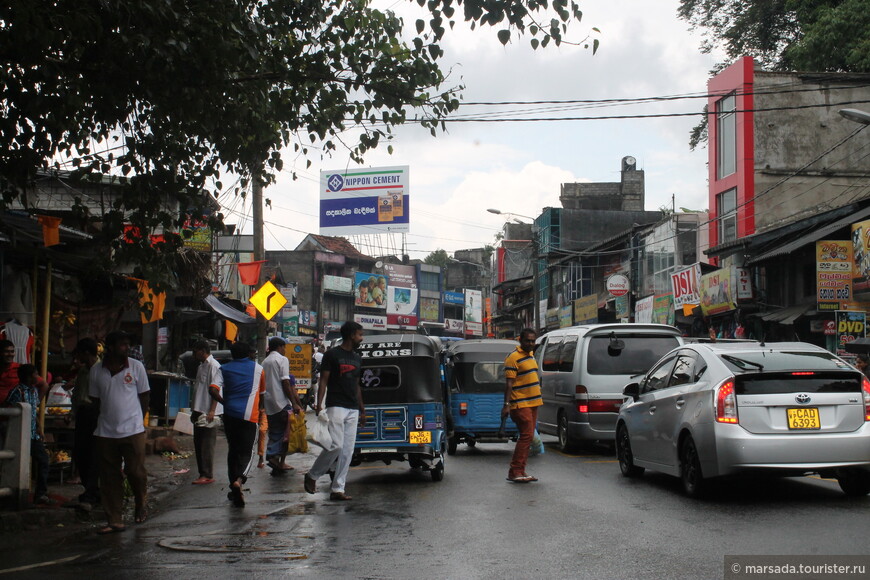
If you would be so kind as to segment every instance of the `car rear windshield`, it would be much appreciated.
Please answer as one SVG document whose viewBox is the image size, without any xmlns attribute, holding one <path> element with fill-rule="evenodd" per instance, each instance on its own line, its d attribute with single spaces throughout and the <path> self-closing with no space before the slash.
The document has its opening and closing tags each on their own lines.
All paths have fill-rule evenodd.
<svg viewBox="0 0 870 580">
<path fill-rule="evenodd" d="M 587 373 L 594 375 L 633 375 L 645 373 L 666 353 L 680 345 L 676 336 L 626 335 L 618 335 L 618 339 L 625 345 L 621 350 L 612 348 L 610 336 L 595 336 L 590 339 L 587 354 Z"/>
<path fill-rule="evenodd" d="M 792 351 L 757 350 L 728 353 L 717 353 L 720 358 L 732 372 L 738 373 L 745 372 L 756 372 L 763 368 L 764 371 L 815 371 L 851 369 L 850 366 L 830 353 L 822 351 L 812 351 L 806 352 Z"/>
<path fill-rule="evenodd" d="M 799 393 L 857 393 L 861 391 L 861 377 L 857 372 L 835 371 L 809 373 L 805 371 L 799 374 L 788 372 L 783 372 L 751 374 L 736 377 L 735 392 L 739 395 L 753 395 Z"/>
</svg>

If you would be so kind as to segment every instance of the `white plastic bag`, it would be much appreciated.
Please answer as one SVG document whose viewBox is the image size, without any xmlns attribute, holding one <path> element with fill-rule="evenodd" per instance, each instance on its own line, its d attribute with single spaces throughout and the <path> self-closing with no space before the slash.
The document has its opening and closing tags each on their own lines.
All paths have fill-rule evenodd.
<svg viewBox="0 0 870 580">
<path fill-rule="evenodd" d="M 308 428 L 306 439 L 311 443 L 326 449 L 330 448 L 332 443 L 332 439 L 329 433 L 329 420 L 325 412 L 321 412 L 316 417 L 309 429 Z"/>
<path fill-rule="evenodd" d="M 70 406 L 71 402 L 71 393 L 65 390 L 62 383 L 56 383 L 51 388 L 47 397 L 46 404 L 47 407 Z"/>
</svg>

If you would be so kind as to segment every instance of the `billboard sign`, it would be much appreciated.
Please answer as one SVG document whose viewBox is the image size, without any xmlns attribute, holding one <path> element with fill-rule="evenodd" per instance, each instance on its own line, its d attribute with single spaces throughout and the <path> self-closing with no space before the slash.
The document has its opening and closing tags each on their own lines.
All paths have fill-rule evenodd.
<svg viewBox="0 0 870 580">
<path fill-rule="evenodd" d="M 320 235 L 350 235 L 401 232 L 409 232 L 409 166 L 393 166 L 395 167 L 365 168 L 348 170 L 320 171 Z"/>
<path fill-rule="evenodd" d="M 848 304 L 852 299 L 851 293 L 853 273 L 853 245 L 848 241 L 825 240 L 816 242 L 817 296 L 817 310 L 822 311 L 832 311 L 848 309 Z"/>
<path fill-rule="evenodd" d="M 388 276 L 389 282 L 387 290 L 387 305 L 386 312 L 389 325 L 406 326 L 416 326 L 418 322 L 418 292 L 415 266 L 391 264 L 384 264 L 383 269 Z"/>
<path fill-rule="evenodd" d="M 445 304 L 450 304 L 455 305 L 464 306 L 465 302 L 465 295 L 460 292 L 445 291 L 443 294 L 443 299 Z"/>
<path fill-rule="evenodd" d="M 445 330 L 449 332 L 455 333 L 464 334 L 465 329 L 465 325 L 464 321 L 455 319 L 450 319 L 444 318 Z"/>
<path fill-rule="evenodd" d="M 464 314 L 466 334 L 477 336 L 482 336 L 483 330 L 482 320 L 483 316 L 483 307 L 482 292 L 478 290 L 473 290 L 465 289 L 465 305 Z"/>
<path fill-rule="evenodd" d="M 699 284 L 701 277 L 701 273 L 700 264 L 696 264 L 688 268 L 675 272 L 671 276 L 671 283 L 673 295 L 673 301 L 675 308 L 680 308 L 685 305 L 696 305 L 700 304 L 700 291 Z"/>
<path fill-rule="evenodd" d="M 653 311 L 655 296 L 649 296 L 636 301 L 635 308 L 635 323 L 652 323 Z"/>
<path fill-rule="evenodd" d="M 382 315 L 358 314 L 354 314 L 354 321 L 358 323 L 366 330 L 387 330 L 387 317 Z"/>
<path fill-rule="evenodd" d="M 652 322 L 655 323 L 673 325 L 675 322 L 675 313 L 672 294 L 668 293 L 669 294 L 658 295 L 654 297 L 652 313 Z"/>
<path fill-rule="evenodd" d="M 734 286 L 734 280 L 732 268 L 723 268 L 711 273 L 703 275 L 700 280 L 701 302 L 701 308 L 704 315 L 707 316 L 737 309 L 736 308 Z"/>
<path fill-rule="evenodd" d="M 598 299 L 597 295 L 591 295 L 585 297 L 579 298 L 574 301 L 574 323 L 578 324 L 597 323 L 598 319 Z"/>
<path fill-rule="evenodd" d="M 354 282 L 354 303 L 356 307 L 372 308 L 384 310 L 387 308 L 387 279 L 385 276 L 371 273 L 356 272 Z"/>
</svg>

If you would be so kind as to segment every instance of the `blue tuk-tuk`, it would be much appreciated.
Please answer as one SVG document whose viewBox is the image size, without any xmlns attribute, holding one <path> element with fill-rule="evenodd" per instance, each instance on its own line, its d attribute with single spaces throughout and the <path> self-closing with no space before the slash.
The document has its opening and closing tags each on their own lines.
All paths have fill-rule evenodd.
<svg viewBox="0 0 870 580">
<path fill-rule="evenodd" d="M 441 362 L 441 343 L 438 338 L 413 334 L 391 334 L 365 337 L 358 350 L 362 357 L 361 389 L 366 411 L 365 423 L 358 428 L 352 465 L 379 460 L 389 465 L 392 461 L 408 461 L 412 468 L 429 471 L 433 481 L 442 481 L 444 472 L 444 461 L 447 444 L 446 425 L 446 390 L 442 381 Z"/>
<path fill-rule="evenodd" d="M 504 360 L 517 346 L 516 341 L 495 339 L 480 339 L 456 342 L 449 347 L 446 354 L 447 380 L 449 391 L 451 432 L 448 438 L 447 454 L 454 454 L 459 443 L 465 443 L 471 448 L 481 441 L 504 441 L 518 438 L 518 428 L 509 417 L 501 427 L 501 412 L 504 402 L 505 385 Z"/>
</svg>

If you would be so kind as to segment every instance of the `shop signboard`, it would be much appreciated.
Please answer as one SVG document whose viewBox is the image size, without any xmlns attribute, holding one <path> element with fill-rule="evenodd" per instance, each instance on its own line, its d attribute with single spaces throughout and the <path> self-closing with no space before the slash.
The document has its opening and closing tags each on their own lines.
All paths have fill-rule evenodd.
<svg viewBox="0 0 870 580">
<path fill-rule="evenodd" d="M 387 330 L 387 317 L 383 315 L 361 314 L 354 314 L 354 321 L 358 323 L 366 330 Z"/>
<path fill-rule="evenodd" d="M 559 329 L 559 308 L 550 308 L 547 309 L 545 318 L 546 326 L 547 330 L 555 329 Z"/>
<path fill-rule="evenodd" d="M 628 320 L 630 316 L 630 304 L 629 295 L 622 296 L 615 297 L 615 314 L 617 319 L 621 319 Z"/>
<path fill-rule="evenodd" d="M 856 294 L 870 292 L 870 219 L 860 222 L 851 225 L 853 253 L 853 274 L 852 293 Z"/>
<path fill-rule="evenodd" d="M 700 304 L 700 289 L 699 285 L 701 277 L 701 271 L 700 264 L 697 263 L 687 268 L 671 274 L 671 284 L 673 295 L 674 308 L 681 308 L 685 305 L 696 305 Z"/>
<path fill-rule="evenodd" d="M 658 295 L 654 297 L 652 313 L 652 323 L 672 325 L 675 323 L 675 312 L 672 293 Z"/>
<path fill-rule="evenodd" d="M 188 249 L 205 252 L 210 252 L 212 249 L 212 231 L 207 221 L 199 220 L 188 218 L 183 227 L 183 246 Z"/>
<path fill-rule="evenodd" d="M 574 324 L 593 324 L 598 322 L 598 299 L 597 295 L 592 295 L 579 298 L 574 301 Z"/>
<path fill-rule="evenodd" d="M 299 316 L 300 324 L 313 328 L 317 328 L 317 312 L 308 310 L 301 310 Z"/>
<path fill-rule="evenodd" d="M 306 393 L 311 386 L 312 376 L 312 367 L 313 345 L 309 343 L 303 343 L 301 344 L 288 344 L 285 348 L 285 355 L 288 359 L 290 364 L 290 372 L 293 376 L 296 382 L 296 388 L 300 395 Z"/>
<path fill-rule="evenodd" d="M 426 321 L 439 321 L 439 309 L 440 305 L 438 299 L 420 297 L 420 319 Z"/>
<path fill-rule="evenodd" d="M 700 280 L 700 293 L 702 313 L 706 316 L 727 312 L 736 309 L 734 298 L 734 276 L 731 268 L 724 268 L 702 276 Z"/>
<path fill-rule="evenodd" d="M 349 295 L 354 293 L 354 279 L 347 277 L 324 275 L 323 278 L 323 290 L 326 291 L 338 294 L 347 294 Z"/>
<path fill-rule="evenodd" d="M 573 325 L 573 306 L 569 306 L 571 305 L 559 308 L 559 327 L 564 328 L 569 327 Z"/>
<path fill-rule="evenodd" d="M 418 322 L 418 299 L 419 295 L 416 276 L 416 267 L 407 265 L 384 264 L 383 268 L 389 279 L 387 290 L 387 314 L 388 324 L 392 326 L 416 326 Z"/>
<path fill-rule="evenodd" d="M 856 339 L 865 337 L 866 313 L 862 311 L 836 311 L 836 318 L 837 340 L 837 355 L 848 360 L 854 360 L 855 355 L 846 351 L 845 346 Z"/>
<path fill-rule="evenodd" d="M 650 296 L 637 300 L 635 306 L 635 314 L 634 321 L 637 323 L 651 323 L 652 321 L 653 307 L 655 296 Z"/>
<path fill-rule="evenodd" d="M 751 300 L 753 297 L 753 293 L 749 269 L 737 267 L 739 268 L 735 268 L 736 282 L 735 281 L 737 300 Z"/>
<path fill-rule="evenodd" d="M 476 336 L 482 336 L 483 327 L 482 323 L 483 311 L 483 307 L 482 292 L 478 290 L 465 289 L 465 305 L 464 312 L 465 328 L 466 334 Z"/>
<path fill-rule="evenodd" d="M 629 280 L 624 274 L 613 274 L 606 279 L 606 290 L 613 296 L 625 296 L 630 290 L 630 285 Z"/>
<path fill-rule="evenodd" d="M 817 310 L 822 311 L 832 311 L 848 309 L 847 305 L 852 299 L 851 292 L 853 273 L 853 245 L 848 241 L 830 240 L 816 241 L 817 297 Z"/>
<path fill-rule="evenodd" d="M 444 318 L 445 330 L 448 332 L 455 333 L 464 334 L 465 330 L 465 324 L 463 320 L 451 319 Z"/>
<path fill-rule="evenodd" d="M 284 319 L 282 325 L 282 334 L 285 336 L 299 336 L 299 317 L 289 317 Z"/>
<path fill-rule="evenodd" d="M 463 292 L 444 291 L 443 294 L 443 300 L 445 304 L 464 306 L 465 302 L 465 296 Z"/>
<path fill-rule="evenodd" d="M 400 232 L 409 232 L 409 166 L 387 167 L 324 171 L 320 172 L 320 234 L 335 236 Z"/>
<path fill-rule="evenodd" d="M 354 282 L 354 302 L 356 307 L 374 308 L 375 309 L 386 310 L 387 306 L 387 276 L 370 273 L 356 272 Z"/>
</svg>

